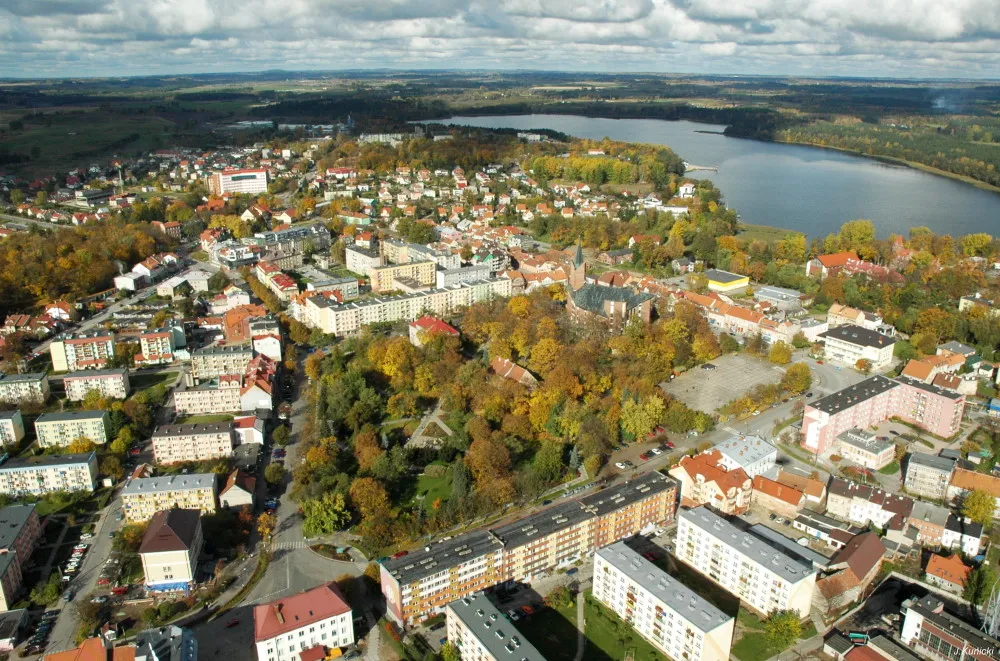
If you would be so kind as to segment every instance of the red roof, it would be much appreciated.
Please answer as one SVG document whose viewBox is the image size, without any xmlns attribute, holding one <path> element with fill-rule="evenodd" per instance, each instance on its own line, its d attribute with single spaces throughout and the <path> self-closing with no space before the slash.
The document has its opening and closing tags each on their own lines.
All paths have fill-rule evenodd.
<svg viewBox="0 0 1000 661">
<path fill-rule="evenodd" d="M 755 492 L 759 492 L 780 500 L 794 506 L 798 507 L 802 501 L 803 495 L 801 491 L 764 477 L 761 475 L 756 475 L 753 481 L 753 488 Z"/>
<path fill-rule="evenodd" d="M 438 332 L 456 336 L 460 335 L 459 331 L 450 325 L 437 318 L 426 315 L 410 323 L 412 326 L 428 332 Z"/>
<path fill-rule="evenodd" d="M 332 582 L 290 597 L 254 607 L 254 628 L 255 642 L 265 641 L 310 624 L 349 612 L 351 608 L 343 598 L 335 583 Z"/>
<path fill-rule="evenodd" d="M 299 653 L 300 661 L 321 661 L 326 658 L 326 648 L 322 645 L 318 644 L 310 648 L 303 650 Z"/>
<path fill-rule="evenodd" d="M 959 586 L 963 586 L 967 578 L 971 568 L 965 565 L 957 554 L 948 557 L 944 557 L 936 554 L 932 554 L 926 566 L 926 573 Z"/>
<path fill-rule="evenodd" d="M 857 254 L 852 251 L 843 252 L 816 256 L 818 261 L 819 260 L 824 267 L 828 268 L 843 267 L 849 259 L 857 260 L 858 258 Z"/>
</svg>

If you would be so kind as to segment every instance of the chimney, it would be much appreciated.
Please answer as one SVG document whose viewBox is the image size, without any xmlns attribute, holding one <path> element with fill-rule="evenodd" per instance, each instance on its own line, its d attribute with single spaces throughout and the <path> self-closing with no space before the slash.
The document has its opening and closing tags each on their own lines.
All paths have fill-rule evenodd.
<svg viewBox="0 0 1000 661">
<path fill-rule="evenodd" d="M 284 624 L 285 620 L 283 615 L 281 611 L 282 603 L 277 603 L 274 607 L 275 614 L 279 624 Z"/>
</svg>

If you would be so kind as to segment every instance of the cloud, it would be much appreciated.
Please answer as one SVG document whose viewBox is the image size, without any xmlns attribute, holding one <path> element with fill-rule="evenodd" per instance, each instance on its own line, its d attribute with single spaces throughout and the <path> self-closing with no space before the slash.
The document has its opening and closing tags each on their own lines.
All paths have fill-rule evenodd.
<svg viewBox="0 0 1000 661">
<path fill-rule="evenodd" d="M 1000 2 L 993 0 L 640 0 L 262 0 L 8 0 L 0 3 L 0 77 L 91 76 L 178 72 L 251 71 L 269 69 L 443 68 L 540 69 L 623 72 L 642 71 L 767 74 L 995 77 L 1000 68 Z"/>
</svg>

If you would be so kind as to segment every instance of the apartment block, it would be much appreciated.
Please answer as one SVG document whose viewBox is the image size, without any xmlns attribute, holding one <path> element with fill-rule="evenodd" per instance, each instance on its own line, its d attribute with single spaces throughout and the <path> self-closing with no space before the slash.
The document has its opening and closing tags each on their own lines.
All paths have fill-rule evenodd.
<svg viewBox="0 0 1000 661">
<path fill-rule="evenodd" d="M 35 422 L 35 430 L 38 443 L 40 447 L 64 447 L 69 445 L 78 438 L 86 438 L 101 446 L 108 441 L 108 428 L 110 421 L 109 411 L 99 410 L 92 411 L 69 411 L 58 413 L 48 413 L 40 415 Z"/>
<path fill-rule="evenodd" d="M 904 484 L 907 491 L 916 495 L 943 501 L 947 498 L 948 487 L 955 469 L 956 460 L 929 454 L 916 452 L 909 455 Z"/>
<path fill-rule="evenodd" d="M 436 270 L 436 286 L 438 289 L 466 282 L 472 282 L 487 279 L 492 275 L 491 267 L 487 264 Z"/>
<path fill-rule="evenodd" d="M 211 193 L 217 195 L 225 193 L 250 194 L 256 195 L 267 192 L 268 180 L 268 172 L 266 168 L 240 169 L 228 170 L 212 173 L 208 178 L 208 186 Z"/>
<path fill-rule="evenodd" d="M 191 373 L 194 380 L 208 379 L 225 374 L 244 374 L 253 356 L 253 348 L 248 344 L 242 345 L 229 345 L 206 347 L 193 351 L 191 358 Z"/>
<path fill-rule="evenodd" d="M 43 455 L 13 458 L 0 465 L 0 493 L 16 496 L 25 494 L 40 495 L 57 491 L 94 491 L 98 471 L 96 451 L 92 453 L 57 455 Z"/>
<path fill-rule="evenodd" d="M 991 661 L 1000 647 L 1000 641 L 982 631 L 978 625 L 967 622 L 947 612 L 942 601 L 934 595 L 928 595 L 920 599 L 912 598 L 903 602 L 904 616 L 900 640 L 922 658 L 939 661 Z"/>
<path fill-rule="evenodd" d="M 382 256 L 376 251 L 361 247 L 356 246 L 350 246 L 345 249 L 345 265 L 348 270 L 359 275 L 367 275 L 371 269 L 376 268 L 382 265 Z"/>
<path fill-rule="evenodd" d="M 683 457 L 677 466 L 669 470 L 669 475 L 679 481 L 681 504 L 690 507 L 707 504 L 726 514 L 740 514 L 746 511 L 751 504 L 752 482 L 750 478 L 742 468 L 728 470 L 720 464 L 721 453 L 715 449 L 690 457 Z"/>
<path fill-rule="evenodd" d="M 34 504 L 16 504 L 0 508 L 0 612 L 7 612 L 16 600 L 23 582 L 23 574 L 41 535 L 41 523 Z"/>
<path fill-rule="evenodd" d="M 504 526 L 474 531 L 428 545 L 401 558 L 386 561 L 381 566 L 381 582 L 390 618 L 402 625 L 411 625 L 444 610 L 448 603 L 506 581 L 530 582 L 547 575 L 559 567 L 567 567 L 599 548 L 672 520 L 676 511 L 677 483 L 654 471 L 585 497 L 568 500 Z"/>
<path fill-rule="evenodd" d="M 677 540 L 676 545 L 678 558 L 742 600 L 743 604 L 764 616 L 776 610 L 791 610 L 803 618 L 808 617 L 816 581 L 816 573 L 811 564 L 775 548 L 751 533 L 740 529 L 721 516 L 704 506 L 693 509 L 682 509 L 678 516 Z"/>
<path fill-rule="evenodd" d="M 412 321 L 426 314 L 445 316 L 459 308 L 498 297 L 509 297 L 512 291 L 512 281 L 504 278 L 495 278 L 475 283 L 466 283 L 443 289 L 436 289 L 386 298 L 377 298 L 367 301 L 335 304 L 320 296 L 313 296 L 304 299 L 301 304 L 293 304 L 291 308 L 293 317 L 308 326 L 332 335 L 345 335 L 354 333 L 368 325 L 381 322 Z"/>
<path fill-rule="evenodd" d="M 892 417 L 897 417 L 939 436 L 949 437 L 958 432 L 965 405 L 965 395 L 905 377 L 891 379 L 878 375 L 817 400 L 806 406 L 803 416 L 802 435 L 802 446 L 811 452 L 823 453 L 833 446 L 839 435 L 853 428 L 866 429 Z"/>
<path fill-rule="evenodd" d="M 827 501 L 827 514 L 861 526 L 867 526 L 870 522 L 881 528 L 888 528 L 894 530 L 905 530 L 906 522 L 913 510 L 914 501 L 908 497 L 895 495 L 866 485 L 860 485 L 834 476 L 830 482 Z"/>
<path fill-rule="evenodd" d="M 150 365 L 167 364 L 174 362 L 174 354 L 177 348 L 177 344 L 175 335 L 176 331 L 171 328 L 165 328 L 149 329 L 139 334 L 140 352 L 135 358 L 136 364 Z"/>
<path fill-rule="evenodd" d="M 202 461 L 228 457 L 232 456 L 233 449 L 235 445 L 235 434 L 232 422 L 221 423 L 165 425 L 157 427 L 152 434 L 154 460 L 161 465 L 188 461 Z"/>
<path fill-rule="evenodd" d="M 853 367 L 861 360 L 868 360 L 871 370 L 877 371 L 885 368 L 891 363 L 895 339 L 864 327 L 847 324 L 834 327 L 819 335 L 824 342 L 824 356 L 827 360 Z"/>
<path fill-rule="evenodd" d="M 16 375 L 0 374 L 0 402 L 17 404 L 22 403 L 43 403 L 48 399 L 50 392 L 50 387 L 47 373 L 25 373 Z"/>
<path fill-rule="evenodd" d="M 192 383 L 193 379 L 189 376 L 173 391 L 175 409 L 178 413 L 193 414 L 222 413 L 263 410 L 271 410 L 274 405 L 273 397 L 277 366 L 275 362 L 263 355 L 258 355 L 250 361 L 244 373 L 240 374 L 225 374 L 205 380 L 196 385 Z"/>
<path fill-rule="evenodd" d="M 54 372 L 77 371 L 87 369 L 101 369 L 106 368 L 109 362 L 114 356 L 114 333 L 101 331 L 94 331 L 85 333 L 56 337 L 49 346 Z"/>
<path fill-rule="evenodd" d="M 214 473 L 171 475 L 147 478 L 133 478 L 128 481 L 122 491 L 123 510 L 126 520 L 131 523 L 147 521 L 158 511 L 176 508 L 199 510 L 203 514 L 213 514 L 216 510 L 216 477 Z"/>
<path fill-rule="evenodd" d="M 658 567 L 621 541 L 595 552 L 593 579 L 593 596 L 631 626 L 644 638 L 667 657 L 676 661 L 728 661 L 736 620 L 711 604 L 697 593 Z"/>
<path fill-rule="evenodd" d="M 410 280 L 421 286 L 434 286 L 436 281 L 436 263 L 432 261 L 423 261 L 419 262 L 411 262 L 400 264 L 394 264 L 370 268 L 368 274 L 372 291 L 377 293 L 401 289 L 397 284 L 397 280 Z"/>
<path fill-rule="evenodd" d="M 143 567 L 146 589 L 152 591 L 188 591 L 196 580 L 198 562 L 204 543 L 200 511 L 191 509 L 168 509 L 153 514 L 138 551 Z"/>
<path fill-rule="evenodd" d="M 446 611 L 446 633 L 448 642 L 458 648 L 462 661 L 546 661 L 540 652 L 518 632 L 514 624 L 490 602 L 488 598 L 481 594 L 473 594 L 448 604 Z"/>
<path fill-rule="evenodd" d="M 129 373 L 126 368 L 116 369 L 79 371 L 68 374 L 63 378 L 64 386 L 68 401 L 82 401 L 90 391 L 98 391 L 103 398 L 125 399 L 130 391 Z"/>
<path fill-rule="evenodd" d="M 22 414 L 17 410 L 10 411 L 0 411 L 0 445 L 5 447 L 15 445 L 21 441 L 25 435 L 25 429 Z"/>
<path fill-rule="evenodd" d="M 875 434 L 857 428 L 853 428 L 837 436 L 837 452 L 850 461 L 863 467 L 874 470 L 880 469 L 891 463 L 895 456 L 895 448 L 893 444 L 878 439 Z"/>
<path fill-rule="evenodd" d="M 255 606 L 253 611 L 255 643 L 258 661 L 299 661 L 307 658 L 312 659 L 333 658 L 325 655 L 326 648 L 337 649 L 351 645 L 355 641 L 351 607 L 347 602 L 335 583 L 331 582 L 285 598 Z M 310 650 L 322 652 L 319 656 L 308 655 Z"/>
</svg>

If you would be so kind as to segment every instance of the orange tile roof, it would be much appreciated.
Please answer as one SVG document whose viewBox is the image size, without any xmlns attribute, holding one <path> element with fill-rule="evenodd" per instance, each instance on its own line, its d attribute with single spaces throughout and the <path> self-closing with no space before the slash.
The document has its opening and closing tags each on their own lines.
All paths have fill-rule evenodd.
<svg viewBox="0 0 1000 661">
<path fill-rule="evenodd" d="M 824 596 L 828 599 L 835 597 L 859 585 L 860 581 L 851 569 L 846 569 L 838 573 L 818 581 L 816 586 Z"/>
<path fill-rule="evenodd" d="M 837 267 L 841 267 L 845 265 L 847 261 L 852 259 L 857 260 L 858 258 L 857 254 L 852 251 L 820 255 L 816 259 L 820 261 L 823 266 L 827 268 Z"/>
<path fill-rule="evenodd" d="M 109 649 L 103 638 L 95 637 L 86 640 L 78 647 L 74 649 L 50 654 L 44 656 L 44 661 L 134 661 L 136 648 L 130 645 Z"/>
<path fill-rule="evenodd" d="M 911 359 L 904 368 L 900 375 L 905 376 L 921 381 L 925 381 L 930 377 L 934 367 L 927 362 L 916 359 Z"/>
<path fill-rule="evenodd" d="M 706 483 L 714 481 L 723 492 L 733 489 L 740 489 L 750 478 L 742 468 L 727 471 L 721 465 L 721 454 L 717 449 L 689 457 L 682 458 L 679 464 L 692 478 L 697 475 L 701 475 Z"/>
<path fill-rule="evenodd" d="M 932 553 L 926 567 L 926 573 L 959 586 L 963 586 L 972 568 L 965 565 L 957 554 L 947 557 Z"/>
<path fill-rule="evenodd" d="M 822 499 L 825 488 L 824 484 L 818 480 L 796 475 L 783 470 L 779 472 L 777 481 L 782 484 L 801 491 L 807 496 L 814 499 Z"/>
<path fill-rule="evenodd" d="M 956 468 L 953 475 L 951 483 L 953 487 L 967 491 L 972 491 L 977 489 L 986 491 L 995 497 L 1000 497 L 1000 478 L 985 474 L 960 468 Z"/>
<path fill-rule="evenodd" d="M 764 494 L 778 499 L 789 504 L 797 507 L 801 502 L 804 494 L 799 490 L 758 475 L 753 479 L 753 488 L 755 492 L 760 492 Z"/>
</svg>

